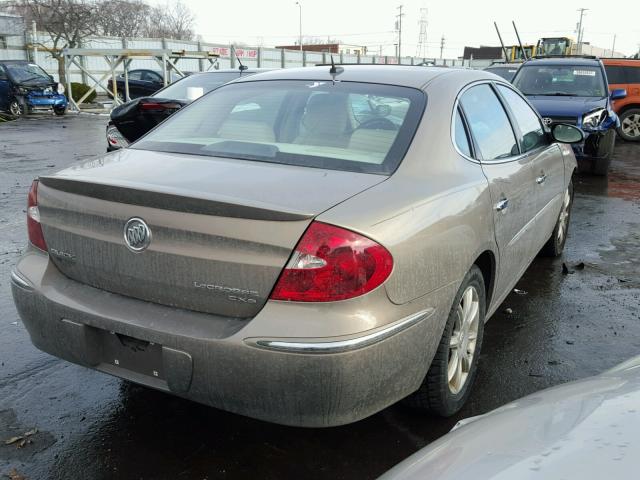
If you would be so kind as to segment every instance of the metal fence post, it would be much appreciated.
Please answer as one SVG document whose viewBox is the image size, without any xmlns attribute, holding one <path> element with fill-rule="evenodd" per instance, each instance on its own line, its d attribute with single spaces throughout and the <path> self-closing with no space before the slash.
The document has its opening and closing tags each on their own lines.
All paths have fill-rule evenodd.
<svg viewBox="0 0 640 480">
<path fill-rule="evenodd" d="M 339 60 L 340 64 L 343 64 L 344 62 L 343 58 L 343 54 L 341 51 L 339 55 Z"/>
<path fill-rule="evenodd" d="M 205 62 L 204 58 L 198 60 L 199 64 L 199 71 L 201 72 L 205 71 Z M 203 52 L 202 42 L 199 40 L 198 39 L 197 46 L 199 52 Z"/>
<path fill-rule="evenodd" d="M 235 45 L 230 45 L 230 68 L 236 68 Z"/>
<path fill-rule="evenodd" d="M 323 64 L 327 64 L 326 52 L 323 51 L 322 54 L 322 62 Z"/>
<path fill-rule="evenodd" d="M 359 51 L 358 50 L 357 57 L 357 64 L 360 64 L 361 62 L 361 56 Z"/>
<path fill-rule="evenodd" d="M 284 49 L 281 49 L 281 68 L 285 68 L 286 64 L 285 51 Z"/>
<path fill-rule="evenodd" d="M 307 59 L 307 52 L 303 50 L 302 53 L 302 66 L 305 67 L 306 67 Z"/>
<path fill-rule="evenodd" d="M 262 64 L 263 47 L 258 47 L 257 52 L 257 68 L 261 68 Z"/>
</svg>

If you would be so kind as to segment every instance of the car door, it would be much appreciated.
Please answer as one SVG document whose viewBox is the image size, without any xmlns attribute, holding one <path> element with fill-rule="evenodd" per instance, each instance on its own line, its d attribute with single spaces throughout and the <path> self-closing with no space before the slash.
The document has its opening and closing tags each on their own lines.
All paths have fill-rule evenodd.
<svg viewBox="0 0 640 480">
<path fill-rule="evenodd" d="M 536 212 L 533 165 L 533 158 L 529 155 L 521 155 L 517 138 L 507 112 L 490 83 L 482 83 L 471 86 L 461 94 L 459 103 L 474 144 L 475 157 L 480 161 L 484 173 L 488 181 L 492 202 L 492 209 L 495 237 L 499 252 L 499 262 L 496 283 L 496 292 L 500 295 L 513 286 L 527 267 L 535 254 L 534 228 Z"/>
<path fill-rule="evenodd" d="M 504 102 L 518 133 L 521 152 L 530 159 L 535 179 L 534 187 L 535 191 L 536 216 L 535 233 L 537 249 L 541 248 L 551 235 L 559 215 L 566 183 L 564 176 L 565 172 L 563 156 L 558 145 L 551 142 L 545 131 L 540 117 L 530 105 L 523 99 L 521 95 L 507 85 L 497 84 L 496 87 Z"/>
<path fill-rule="evenodd" d="M 616 89 L 624 89 L 629 91 L 628 76 L 627 68 L 623 65 L 606 63 L 605 70 L 607 77 L 609 91 Z M 616 112 L 619 112 L 624 103 L 624 99 L 612 102 L 613 107 Z"/>
<path fill-rule="evenodd" d="M 11 89 L 11 85 L 5 70 L 4 71 L 4 66 L 0 65 L 0 110 L 7 110 L 9 105 L 9 97 Z"/>
<path fill-rule="evenodd" d="M 155 72 L 151 71 L 144 71 L 142 75 L 141 89 L 144 91 L 145 96 L 151 95 L 160 89 L 163 85 L 162 77 Z"/>
</svg>

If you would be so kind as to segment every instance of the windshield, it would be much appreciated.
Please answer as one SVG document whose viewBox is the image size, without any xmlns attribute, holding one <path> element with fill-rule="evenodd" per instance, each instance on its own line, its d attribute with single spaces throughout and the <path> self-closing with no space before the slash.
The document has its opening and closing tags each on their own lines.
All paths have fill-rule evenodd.
<svg viewBox="0 0 640 480">
<path fill-rule="evenodd" d="M 194 100 L 214 89 L 228 82 L 240 77 L 239 72 L 212 72 L 210 73 L 196 74 L 188 76 L 155 93 L 153 96 L 163 98 L 167 98 L 179 100 Z"/>
<path fill-rule="evenodd" d="M 233 83 L 213 91 L 171 117 L 137 143 L 131 148 L 159 151 L 243 159 L 302 166 L 381 174 L 391 174 L 402 159 L 410 143 L 424 108 L 425 96 L 422 91 L 405 87 L 348 82 L 308 81 L 264 81 Z"/>
<path fill-rule="evenodd" d="M 51 78 L 49 76 L 42 68 L 35 64 L 29 63 L 8 63 L 4 65 L 8 72 L 10 77 L 17 83 L 42 82 L 42 81 L 51 82 Z"/>
<path fill-rule="evenodd" d="M 501 67 L 489 67 L 484 70 L 497 75 L 508 81 L 511 81 L 517 71 L 517 67 L 499 66 Z"/>
<path fill-rule="evenodd" d="M 565 38 L 554 38 L 549 39 L 544 39 L 542 43 L 543 54 L 548 55 L 563 55 L 568 54 L 568 47 L 569 41 Z"/>
<path fill-rule="evenodd" d="M 522 66 L 514 80 L 514 85 L 527 95 L 568 96 L 591 97 L 606 97 L 606 92 L 601 69 L 597 67 L 579 65 L 579 66 L 564 65 L 558 66 L 531 66 Z"/>
</svg>

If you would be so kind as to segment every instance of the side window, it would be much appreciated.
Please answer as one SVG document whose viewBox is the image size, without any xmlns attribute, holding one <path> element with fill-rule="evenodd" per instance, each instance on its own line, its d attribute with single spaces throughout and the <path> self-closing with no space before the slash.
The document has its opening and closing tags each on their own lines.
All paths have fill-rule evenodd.
<svg viewBox="0 0 640 480">
<path fill-rule="evenodd" d="M 469 140 L 463 120 L 459 110 L 457 107 L 455 117 L 454 132 L 456 145 L 460 151 L 467 156 L 471 158 L 471 151 L 470 147 Z"/>
<path fill-rule="evenodd" d="M 502 85 L 498 85 L 498 89 L 505 99 L 513 114 L 520 130 L 523 136 L 522 141 L 522 148 L 523 152 L 527 152 L 548 144 L 547 138 L 545 134 L 541 123 L 537 115 L 525 101 L 515 92 L 511 89 Z"/>
<path fill-rule="evenodd" d="M 472 134 L 478 146 L 483 159 L 488 160 L 502 159 L 517 155 L 519 151 L 515 136 L 504 108 L 490 86 L 486 83 L 471 88 L 462 95 L 460 102 L 464 111 Z"/>
<path fill-rule="evenodd" d="M 640 67 L 635 67 L 631 66 L 633 67 L 622 67 L 625 68 L 626 72 L 627 83 L 640 84 Z"/>
<path fill-rule="evenodd" d="M 144 72 L 143 79 L 144 80 L 152 82 L 162 82 L 162 77 L 158 74 L 156 72 L 148 71 L 149 72 Z"/>
<path fill-rule="evenodd" d="M 7 76 L 2 65 L 0 65 L 0 80 L 7 80 Z"/>
<path fill-rule="evenodd" d="M 621 66 L 610 65 L 606 65 L 605 68 L 607 76 L 608 82 L 610 84 L 621 84 L 628 83 L 625 73 L 626 68 Z"/>
<path fill-rule="evenodd" d="M 142 75 L 142 71 L 138 70 L 137 71 L 133 71 L 129 72 L 128 76 L 129 80 L 141 80 Z"/>
</svg>

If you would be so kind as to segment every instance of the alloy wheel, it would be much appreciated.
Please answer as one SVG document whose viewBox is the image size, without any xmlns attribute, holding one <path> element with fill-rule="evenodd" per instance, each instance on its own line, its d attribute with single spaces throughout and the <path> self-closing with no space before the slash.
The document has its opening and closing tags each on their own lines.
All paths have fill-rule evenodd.
<svg viewBox="0 0 640 480">
<path fill-rule="evenodd" d="M 23 111 L 21 106 L 19 102 L 16 100 L 14 100 L 10 102 L 9 110 L 12 115 L 17 117 L 22 115 Z"/>
<path fill-rule="evenodd" d="M 449 348 L 448 371 L 448 383 L 451 393 L 456 394 L 462 390 L 468 378 L 475 355 L 480 317 L 480 308 L 478 292 L 474 286 L 470 286 L 465 289 L 458 306 L 456 318 L 450 339 Z"/>
<path fill-rule="evenodd" d="M 636 138 L 640 138 L 640 114 L 635 113 L 628 116 L 622 120 L 621 125 L 621 129 L 623 133 L 629 137 Z"/>
</svg>

